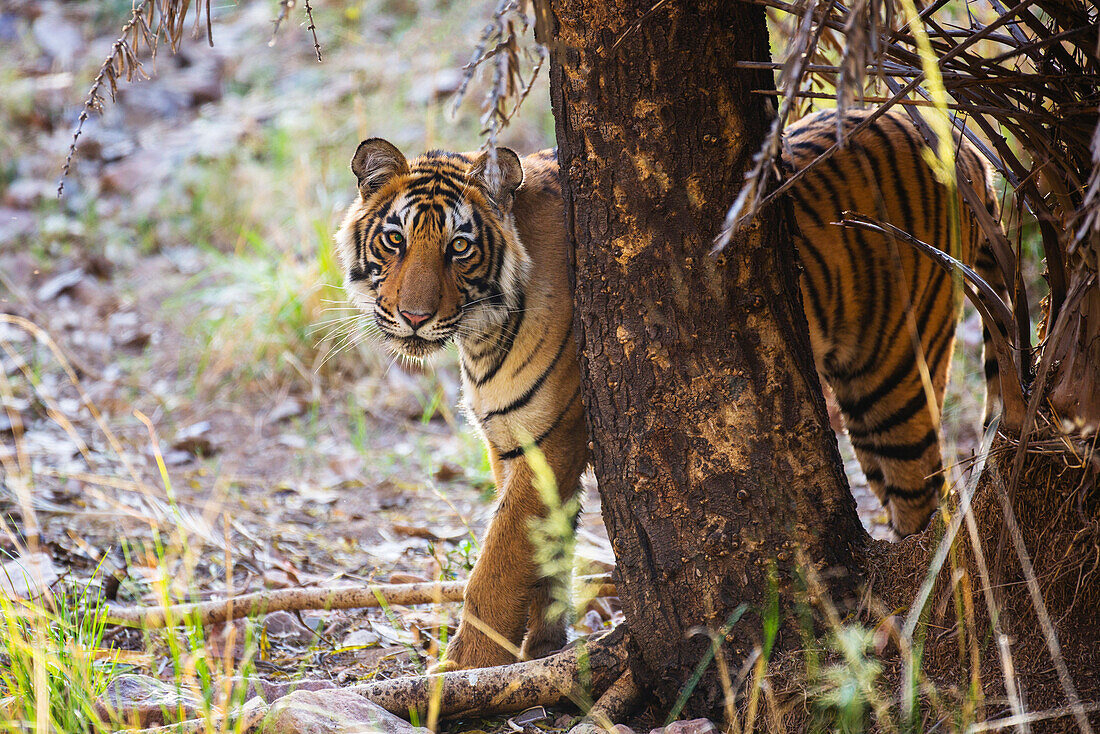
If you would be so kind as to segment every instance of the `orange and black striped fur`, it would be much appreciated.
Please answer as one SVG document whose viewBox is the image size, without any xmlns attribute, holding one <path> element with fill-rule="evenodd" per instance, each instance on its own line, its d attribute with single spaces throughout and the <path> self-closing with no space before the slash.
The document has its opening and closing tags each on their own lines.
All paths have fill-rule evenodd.
<svg viewBox="0 0 1100 734">
<path fill-rule="evenodd" d="M 467 585 L 462 624 L 446 650 L 448 667 L 484 667 L 514 661 L 514 657 L 482 630 L 489 627 L 529 657 L 543 656 L 565 644 L 565 620 L 548 620 L 545 612 L 552 600 L 552 579 L 540 579 L 529 538 L 530 519 L 545 513 L 522 447 L 531 440 L 538 445 L 555 474 L 563 499 L 573 495 L 587 461 L 587 444 L 572 323 L 569 254 L 555 155 L 551 150 L 521 160 L 509 149 L 498 149 L 496 166 L 485 156 L 430 152 L 410 162 L 391 144 L 376 139 L 362 142 L 351 165 L 359 180 L 359 198 L 350 209 L 337 238 L 349 299 L 368 314 L 396 352 L 419 357 L 455 338 L 459 346 L 465 407 L 486 441 L 500 502 Z"/>
<path fill-rule="evenodd" d="M 503 664 L 514 657 L 494 640 L 505 639 L 529 658 L 546 654 L 565 643 L 565 622 L 545 617 L 557 579 L 540 578 L 529 538 L 530 519 L 545 513 L 522 447 L 530 441 L 537 445 L 554 471 L 563 500 L 573 495 L 589 456 L 572 322 L 569 249 L 554 152 L 546 151 L 521 159 L 509 149 L 497 149 L 496 162 L 483 155 L 430 152 L 409 162 L 392 144 L 375 138 L 361 143 L 351 163 L 360 189 L 336 238 L 348 294 L 395 352 L 420 358 L 454 339 L 458 344 L 466 409 L 487 443 L 500 503 L 467 586 L 462 624 L 447 649 L 448 666 L 464 668 Z M 818 367 L 836 393 L 863 467 L 901 534 L 916 532 L 925 526 L 939 495 L 940 453 L 914 347 L 917 339 L 931 376 L 934 410 L 939 411 L 958 317 L 948 277 L 904 246 L 832 225 L 846 209 L 885 219 L 934 245 L 945 241 L 945 194 L 920 156 L 921 141 L 907 121 L 888 114 L 793 188 L 799 247 L 805 266 L 802 289 Z M 787 166 L 797 169 L 831 143 L 836 121 L 827 114 L 797 122 L 787 137 Z M 960 169 L 989 196 L 988 173 L 972 149 L 961 146 Z M 972 263 L 981 244 L 975 228 L 964 218 L 961 259 Z"/>
<path fill-rule="evenodd" d="M 804 269 L 801 287 L 817 368 L 832 389 L 859 462 L 876 496 L 888 508 L 892 527 L 903 536 L 922 530 L 938 503 L 943 485 L 938 425 L 960 311 L 950 275 L 908 246 L 883 235 L 836 226 L 845 211 L 858 212 L 888 223 L 947 252 L 949 247 L 948 194 L 923 158 L 924 141 L 906 114 L 899 111 L 885 114 L 853 138 L 845 149 L 815 168 L 792 186 L 796 244 Z M 824 111 L 798 121 L 785 131 L 784 163 L 788 169 L 799 170 L 835 143 L 837 121 L 834 111 Z M 959 197 L 960 222 L 956 258 L 975 267 L 987 281 L 1000 285 L 1002 280 L 976 219 Z M 996 220 L 997 204 L 989 168 L 971 143 L 956 141 L 957 172 L 981 195 Z M 996 365 L 986 332 L 987 416 L 1000 392 Z M 851 110 L 842 122 L 850 130 L 870 113 Z"/>
</svg>

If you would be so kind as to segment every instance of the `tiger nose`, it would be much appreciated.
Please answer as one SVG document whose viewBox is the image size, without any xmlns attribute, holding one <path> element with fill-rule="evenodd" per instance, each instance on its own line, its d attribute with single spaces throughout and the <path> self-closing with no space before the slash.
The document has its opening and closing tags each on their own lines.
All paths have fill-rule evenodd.
<svg viewBox="0 0 1100 734">
<path fill-rule="evenodd" d="M 400 313 L 405 319 L 415 329 L 428 320 L 434 314 L 428 313 L 411 312 L 409 311 L 401 310 Z"/>
</svg>

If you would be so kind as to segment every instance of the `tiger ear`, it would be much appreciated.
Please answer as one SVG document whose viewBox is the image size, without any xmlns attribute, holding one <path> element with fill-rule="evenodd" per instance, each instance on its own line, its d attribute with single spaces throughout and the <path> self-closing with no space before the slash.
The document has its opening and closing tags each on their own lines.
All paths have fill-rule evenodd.
<svg viewBox="0 0 1100 734">
<path fill-rule="evenodd" d="M 395 175 L 407 173 L 409 169 L 405 156 L 392 144 L 382 138 L 370 138 L 360 143 L 351 161 L 351 169 L 358 179 L 358 186 L 362 198 L 366 199 Z"/>
<path fill-rule="evenodd" d="M 493 201 L 504 211 L 509 210 L 515 193 L 524 180 L 524 174 L 518 153 L 509 148 L 499 146 L 496 150 L 496 161 L 494 165 L 488 152 L 481 154 L 470 168 L 469 176 L 482 187 Z"/>
</svg>

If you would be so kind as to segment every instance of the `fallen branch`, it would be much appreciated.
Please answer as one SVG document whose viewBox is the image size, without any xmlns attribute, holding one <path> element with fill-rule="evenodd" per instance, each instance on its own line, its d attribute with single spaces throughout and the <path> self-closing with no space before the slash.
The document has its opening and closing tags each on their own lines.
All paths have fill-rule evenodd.
<svg viewBox="0 0 1100 734">
<path fill-rule="evenodd" d="M 108 623 L 126 626 L 156 628 L 195 623 L 205 626 L 241 618 L 255 616 L 277 611 L 291 611 L 372 608 L 394 605 L 412 605 L 462 601 L 466 581 L 403 584 L 353 585 L 320 589 L 288 589 L 263 591 L 227 599 L 156 607 L 110 607 L 107 616 Z M 590 587 L 596 585 L 596 596 L 615 596 L 615 588 L 607 576 L 586 576 L 576 579 Z"/>
<path fill-rule="evenodd" d="M 479 716 L 520 711 L 537 705 L 552 706 L 568 700 L 580 706 L 605 690 L 621 677 L 627 662 L 624 628 L 620 627 L 598 639 L 575 645 L 562 652 L 540 659 L 491 668 L 447 672 L 434 675 L 392 679 L 354 686 L 350 689 L 397 715 L 407 717 L 412 709 L 424 714 L 432 704 L 434 694 L 440 716 L 452 716 L 476 712 Z M 585 687 L 580 680 L 585 675 L 591 676 Z"/>
</svg>

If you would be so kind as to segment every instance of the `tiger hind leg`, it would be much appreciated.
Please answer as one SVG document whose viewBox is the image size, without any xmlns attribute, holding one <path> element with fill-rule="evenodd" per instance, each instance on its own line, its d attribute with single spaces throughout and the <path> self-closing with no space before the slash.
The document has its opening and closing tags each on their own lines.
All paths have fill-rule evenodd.
<svg viewBox="0 0 1100 734">
<path fill-rule="evenodd" d="M 877 446 L 857 448 L 856 453 L 872 490 L 888 511 L 891 527 L 902 537 L 924 530 L 932 514 L 937 508 L 943 492 L 943 479 L 938 442 L 928 445 L 917 459 L 900 459 L 886 458 L 877 454 L 876 450 L 895 451 L 901 446 L 916 453 L 925 442 L 921 441 L 909 444 L 884 444 Z"/>
<path fill-rule="evenodd" d="M 936 419 L 941 412 L 949 358 L 942 358 L 931 363 L 935 410 L 930 410 L 924 383 L 916 369 L 874 404 L 865 407 L 867 396 L 859 385 L 833 383 L 852 444 L 872 491 L 888 510 L 892 528 L 903 537 L 924 530 L 942 495 L 943 483 L 941 455 Z M 950 344 L 945 353 L 950 354 Z"/>
<path fill-rule="evenodd" d="M 983 325 L 983 349 L 982 358 L 987 391 L 983 422 L 983 428 L 988 427 L 993 417 L 1001 410 L 1001 396 L 999 367 L 988 326 Z M 1005 282 L 989 244 L 984 244 L 979 251 L 975 264 L 975 268 L 980 276 L 984 280 L 1000 295 L 1006 304 L 1010 303 Z"/>
</svg>

